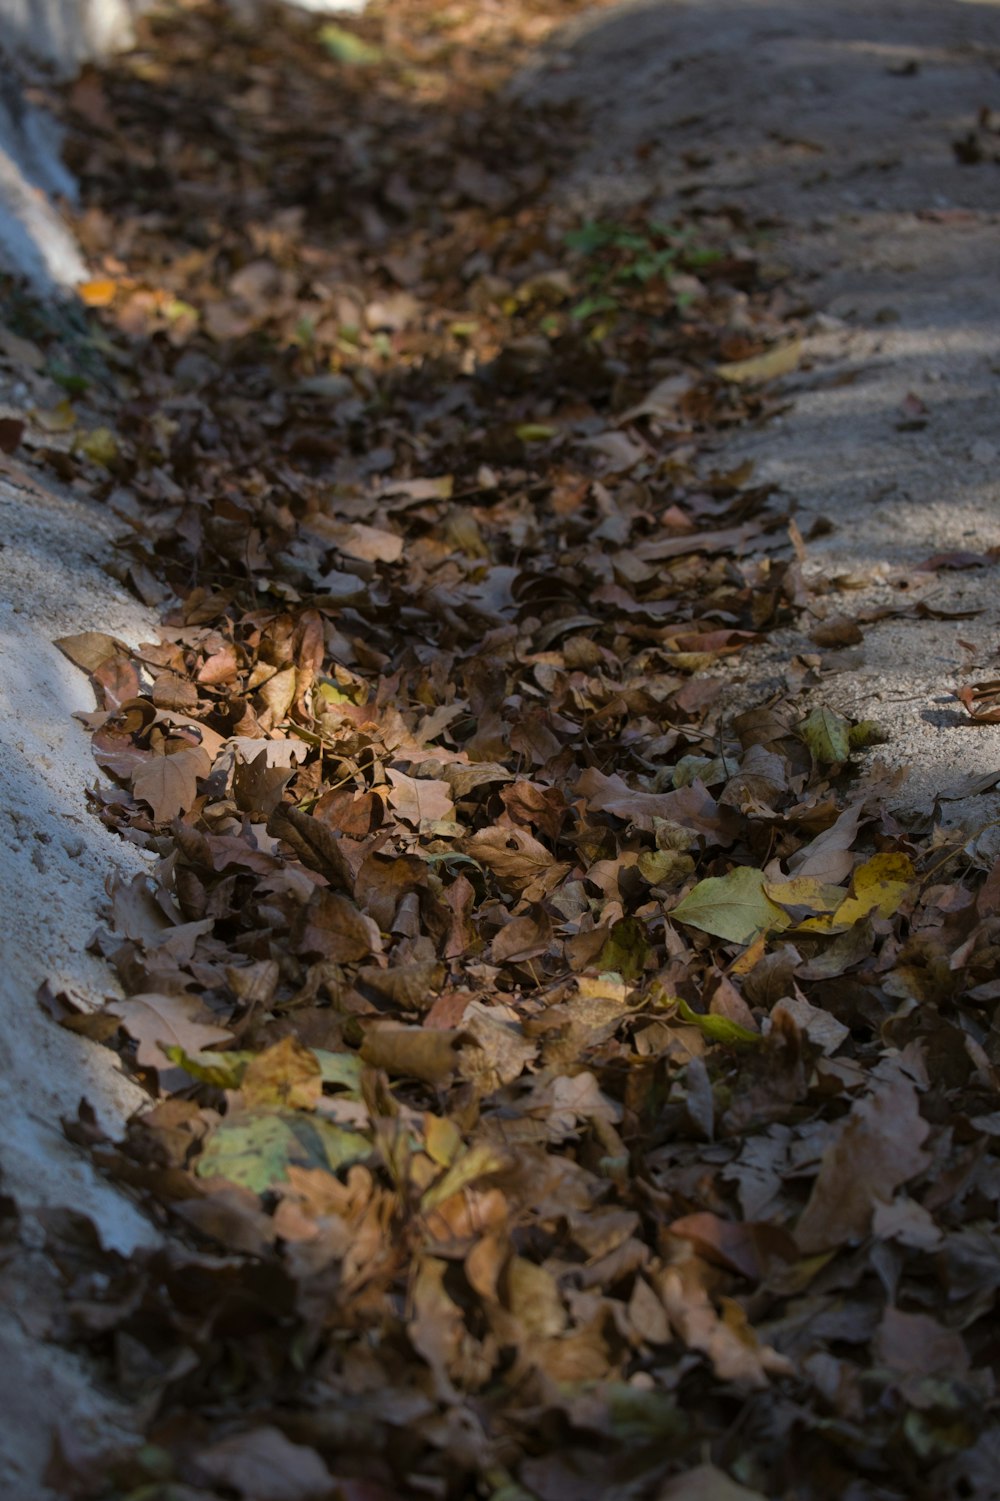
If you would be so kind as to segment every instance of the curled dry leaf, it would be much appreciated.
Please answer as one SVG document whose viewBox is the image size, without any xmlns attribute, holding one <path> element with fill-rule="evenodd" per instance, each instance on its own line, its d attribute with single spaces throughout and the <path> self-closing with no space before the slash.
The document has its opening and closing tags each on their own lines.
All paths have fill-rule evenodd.
<svg viewBox="0 0 1000 1501">
<path fill-rule="evenodd" d="M 971 718 L 976 722 L 989 724 L 1000 723 L 1000 681 L 993 680 L 975 685 L 964 685 L 957 691 L 956 696 Z"/>
<path fill-rule="evenodd" d="M 802 353 L 801 341 L 796 339 L 776 346 L 763 354 L 717 366 L 716 373 L 722 380 L 738 384 L 767 381 L 792 372 L 798 367 Z"/>
<path fill-rule="evenodd" d="M 419 1079 L 428 1084 L 441 1085 L 450 1080 L 461 1065 L 461 1048 L 476 1042 L 471 1034 L 461 1030 L 428 1029 L 417 1027 L 379 1026 L 367 1031 L 361 1050 L 361 1057 L 370 1066 L 384 1069 L 392 1076 Z"/>
</svg>

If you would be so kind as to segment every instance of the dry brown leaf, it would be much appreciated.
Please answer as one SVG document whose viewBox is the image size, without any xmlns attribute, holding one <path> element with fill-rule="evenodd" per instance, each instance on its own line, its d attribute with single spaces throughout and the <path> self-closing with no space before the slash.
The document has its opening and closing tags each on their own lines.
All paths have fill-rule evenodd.
<svg viewBox="0 0 1000 1501">
<path fill-rule="evenodd" d="M 592 812 L 608 812 L 634 823 L 637 827 L 651 831 L 653 826 L 652 819 L 657 818 L 721 838 L 723 831 L 716 802 L 700 784 L 694 784 L 666 793 L 652 793 L 630 789 L 619 774 L 607 775 L 589 767 L 578 780 L 577 792 L 587 799 Z"/>
<path fill-rule="evenodd" d="M 180 1047 L 185 1053 L 196 1054 L 217 1044 L 231 1040 L 233 1034 L 228 1028 L 218 1025 L 199 998 L 189 994 L 163 994 L 147 991 L 113 1003 L 110 1009 L 121 1021 L 132 1038 L 138 1043 L 137 1059 L 141 1066 L 162 1070 L 171 1067 L 161 1046 Z"/>
<path fill-rule="evenodd" d="M 498 1004 L 486 1005 L 478 1001 L 472 1001 L 462 1009 L 462 1027 L 478 1042 L 478 1050 L 472 1052 L 463 1067 L 463 1074 L 476 1078 L 485 1094 L 516 1080 L 537 1055 L 537 1045 L 524 1037 L 518 1013 L 511 1007 Z"/>
<path fill-rule="evenodd" d="M 345 556 L 369 562 L 396 563 L 401 557 L 403 552 L 403 538 L 394 532 L 360 523 L 342 523 L 321 515 L 313 515 L 308 522 L 308 529 L 336 547 Z"/>
<path fill-rule="evenodd" d="M 157 823 L 167 823 L 192 807 L 197 797 L 197 780 L 207 776 L 211 769 L 210 757 L 202 747 L 188 745 L 170 753 L 151 757 L 135 769 L 132 778 L 132 789 L 136 796 L 149 804 Z"/>
<path fill-rule="evenodd" d="M 706 1462 L 665 1482 L 655 1493 L 655 1501 L 766 1501 L 761 1492 L 750 1489 L 734 1481 L 725 1472 Z"/>
<path fill-rule="evenodd" d="M 391 784 L 388 801 L 393 810 L 400 819 L 418 830 L 438 821 L 452 819 L 455 811 L 450 787 L 447 781 L 410 777 L 390 767 L 386 774 Z"/>
<path fill-rule="evenodd" d="M 765 1389 L 770 1375 L 790 1375 L 794 1369 L 788 1360 L 757 1340 L 739 1306 L 729 1299 L 721 1298 L 722 1316 L 716 1312 L 702 1283 L 697 1264 L 693 1261 L 665 1269 L 655 1276 L 655 1284 L 674 1330 L 687 1346 L 706 1355 L 720 1380 L 750 1389 Z"/>
<path fill-rule="evenodd" d="M 114 657 L 128 658 L 131 654 L 128 645 L 117 638 L 100 631 L 86 631 L 57 638 L 54 644 L 78 667 L 92 675 L 103 663 Z"/>
<path fill-rule="evenodd" d="M 956 1330 L 947 1328 L 930 1316 L 922 1313 L 908 1313 L 889 1305 L 885 1310 L 874 1344 L 874 1350 L 878 1363 L 905 1376 L 921 1378 L 934 1377 L 953 1378 L 968 1372 L 971 1363 L 969 1353 L 961 1334 Z"/>
<path fill-rule="evenodd" d="M 327 1468 L 314 1449 L 290 1441 L 278 1428 L 262 1426 L 226 1438 L 195 1453 L 194 1462 L 209 1482 L 223 1486 L 246 1501 L 324 1501 L 329 1495 L 332 1482 Z"/>
<path fill-rule="evenodd" d="M 931 1160 L 923 1145 L 931 1127 L 920 1117 L 918 1092 L 912 1081 L 900 1072 L 876 1084 L 874 1091 L 856 1102 L 834 1142 L 824 1153 L 820 1169 L 809 1200 L 794 1233 L 799 1247 L 808 1254 L 861 1239 L 869 1231 L 876 1203 L 890 1201 L 896 1189 L 923 1170 Z"/>
<path fill-rule="evenodd" d="M 460 1065 L 462 1047 L 473 1040 L 464 1030 L 447 1030 L 382 1025 L 367 1030 L 361 1049 L 361 1058 L 372 1067 L 384 1069 L 390 1076 L 415 1078 L 436 1086 L 449 1082 Z"/>
<path fill-rule="evenodd" d="M 550 890 L 562 877 L 568 868 L 564 865 L 557 865 L 551 853 L 523 828 L 494 826 L 479 830 L 464 842 L 464 850 L 494 874 L 501 883 L 516 891 L 526 892 L 528 888 L 537 887 Z"/>
<path fill-rule="evenodd" d="M 381 952 L 382 944 L 378 926 L 367 914 L 363 913 L 347 898 L 328 889 L 317 889 L 301 914 L 295 930 L 295 944 L 298 952 L 342 963 L 348 963 L 366 958 L 371 954 Z"/>
</svg>

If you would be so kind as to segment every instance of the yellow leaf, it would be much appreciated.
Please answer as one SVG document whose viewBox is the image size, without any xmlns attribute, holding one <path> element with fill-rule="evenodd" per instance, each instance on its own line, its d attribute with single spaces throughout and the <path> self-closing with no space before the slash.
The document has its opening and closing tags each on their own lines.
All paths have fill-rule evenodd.
<svg viewBox="0 0 1000 1501">
<path fill-rule="evenodd" d="M 521 1323 L 526 1334 L 542 1337 L 559 1335 L 566 1326 L 566 1314 L 559 1288 L 553 1275 L 546 1268 L 521 1257 L 513 1257 L 508 1265 L 503 1276 L 505 1300 L 510 1311 Z"/>
<path fill-rule="evenodd" d="M 440 1179 L 425 1192 L 421 1201 L 421 1209 L 426 1212 L 444 1202 L 453 1195 L 477 1180 L 500 1171 L 509 1166 L 509 1159 L 496 1148 L 485 1142 L 475 1144 L 452 1164 Z"/>
<path fill-rule="evenodd" d="M 430 1158 L 441 1167 L 447 1167 L 454 1159 L 462 1146 L 461 1134 L 454 1122 L 448 1117 L 441 1118 L 428 1113 L 425 1117 L 425 1150 Z"/>
<path fill-rule="evenodd" d="M 318 1103 L 323 1089 L 320 1064 L 314 1053 L 291 1036 L 286 1036 L 256 1056 L 247 1068 L 242 1080 L 242 1088 L 246 1103 L 250 1107 L 285 1106 L 312 1111 Z"/>
<path fill-rule="evenodd" d="M 804 908 L 813 913 L 829 913 L 837 911 L 846 896 L 843 888 L 823 882 L 816 877 L 802 876 L 785 881 L 764 883 L 764 891 L 770 899 L 786 909 Z"/>
<path fill-rule="evenodd" d="M 915 871 L 909 858 L 905 854 L 881 853 L 874 856 L 855 871 L 852 883 L 853 893 L 836 912 L 836 923 L 850 926 L 867 915 L 874 914 L 886 919 L 895 913 L 907 890 L 915 878 Z"/>
<path fill-rule="evenodd" d="M 915 878 L 912 862 L 903 854 L 881 853 L 874 856 L 854 872 L 851 892 L 835 911 L 807 919 L 799 925 L 801 931 L 839 933 L 847 930 L 866 917 L 874 915 L 884 918 L 892 917 Z"/>
<path fill-rule="evenodd" d="M 761 933 L 753 941 L 749 947 L 733 961 L 728 970 L 728 974 L 741 975 L 750 973 L 765 955 L 767 944 L 767 933 Z"/>
<path fill-rule="evenodd" d="M 340 26 L 332 22 L 322 26 L 318 34 L 320 43 L 333 59 L 343 65 L 351 67 L 369 67 L 379 62 L 383 55 L 380 49 L 367 42 L 362 38 Z"/>
<path fill-rule="evenodd" d="M 85 305 L 92 308 L 108 306 L 113 302 L 117 291 L 117 284 L 112 278 L 94 278 L 79 284 L 76 289 L 78 296 Z"/>
<path fill-rule="evenodd" d="M 69 399 L 64 399 L 51 409 L 32 409 L 30 415 L 33 423 L 45 432 L 52 433 L 65 433 L 73 430 L 76 425 L 76 415 Z"/>
<path fill-rule="evenodd" d="M 758 356 L 717 366 L 717 375 L 725 381 L 738 384 L 762 382 L 787 374 L 796 369 L 800 361 L 802 348 L 800 339 L 777 346 Z"/>
<path fill-rule="evenodd" d="M 115 435 L 109 428 L 101 426 L 87 432 L 78 440 L 78 447 L 91 461 L 103 467 L 110 467 L 114 462 L 118 454 L 118 443 Z"/>
<path fill-rule="evenodd" d="M 183 1069 L 196 1080 L 223 1089 L 238 1089 L 248 1063 L 256 1056 L 249 1051 L 209 1052 L 187 1053 L 182 1047 L 165 1045 L 162 1050 L 170 1061 Z"/>
</svg>

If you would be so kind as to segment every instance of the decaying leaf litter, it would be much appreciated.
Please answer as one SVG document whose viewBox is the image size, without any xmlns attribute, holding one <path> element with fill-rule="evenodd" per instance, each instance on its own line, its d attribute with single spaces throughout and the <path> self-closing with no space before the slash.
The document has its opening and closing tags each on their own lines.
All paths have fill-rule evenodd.
<svg viewBox="0 0 1000 1501">
<path fill-rule="evenodd" d="M 56 1335 L 86 1344 L 140 1414 L 137 1443 L 91 1454 L 61 1433 L 50 1479 L 73 1497 L 615 1497 L 976 1495 L 992 1472 L 997 1252 L 995 961 L 1000 870 L 978 869 L 947 836 L 900 826 L 885 808 L 874 726 L 785 700 L 727 713 L 727 662 L 777 624 L 807 618 L 820 652 L 848 646 L 864 625 L 803 585 L 795 524 L 747 472 L 717 473 L 698 454 L 706 436 L 778 411 L 803 309 L 758 254 L 758 226 L 736 217 L 562 221 L 545 196 L 579 129 L 571 117 L 515 111 L 500 91 L 510 69 L 572 6 L 470 8 L 394 3 L 348 25 L 269 16 L 265 27 L 202 4 L 160 12 L 136 54 L 75 84 L 65 104 L 86 201 L 78 227 L 94 264 L 85 334 L 54 331 L 23 306 L 7 317 L 40 354 L 33 401 L 3 442 L 89 484 L 124 521 L 120 574 L 165 616 L 159 638 L 137 650 L 93 630 L 60 643 L 95 683 L 96 814 L 157 858 L 154 879 L 114 889 L 100 946 L 128 996 L 89 1016 L 65 992 L 41 997 L 58 1020 L 115 1048 L 153 1097 L 119 1142 L 103 1137 L 85 1104 L 65 1128 L 170 1227 L 167 1248 L 118 1259 L 78 1215 L 42 1213 L 47 1250 L 31 1267 Z"/>
</svg>

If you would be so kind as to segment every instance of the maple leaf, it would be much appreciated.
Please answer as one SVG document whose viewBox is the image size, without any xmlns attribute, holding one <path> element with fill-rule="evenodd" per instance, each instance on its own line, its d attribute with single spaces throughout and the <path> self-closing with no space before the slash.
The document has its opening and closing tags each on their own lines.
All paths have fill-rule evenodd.
<svg viewBox="0 0 1000 1501">
<path fill-rule="evenodd" d="M 152 757 L 138 766 L 132 774 L 132 789 L 136 796 L 148 803 L 157 822 L 166 823 L 189 809 L 197 798 L 197 780 L 208 775 L 212 761 L 201 746 L 186 746 L 166 754 Z"/>
</svg>

